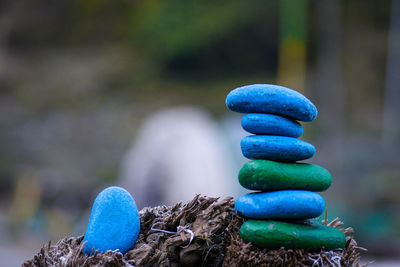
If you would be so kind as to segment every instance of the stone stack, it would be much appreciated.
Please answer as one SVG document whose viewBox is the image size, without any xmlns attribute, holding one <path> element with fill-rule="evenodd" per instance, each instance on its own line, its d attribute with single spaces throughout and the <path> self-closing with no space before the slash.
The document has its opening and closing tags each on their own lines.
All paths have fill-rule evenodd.
<svg viewBox="0 0 400 267">
<path fill-rule="evenodd" d="M 235 212 L 248 220 L 241 226 L 240 235 L 244 241 L 266 248 L 276 249 L 281 247 L 290 248 L 319 249 L 324 248 L 330 250 L 345 247 L 345 236 L 340 230 L 323 225 L 313 218 L 320 216 L 325 210 L 325 203 L 323 198 L 315 192 L 325 191 L 331 185 L 332 177 L 327 170 L 317 165 L 296 162 L 310 158 L 315 154 L 314 146 L 297 138 L 303 134 L 303 128 L 298 121 L 311 122 L 317 117 L 317 109 L 306 97 L 296 91 L 281 86 L 265 84 L 257 84 L 240 87 L 230 92 L 226 99 L 226 104 L 229 109 L 236 112 L 247 113 L 242 119 L 242 125 L 243 129 L 253 134 L 242 139 L 241 146 L 243 155 L 252 160 L 245 164 L 239 173 L 239 182 L 243 187 L 257 192 L 247 194 L 238 198 L 235 203 Z"/>
</svg>

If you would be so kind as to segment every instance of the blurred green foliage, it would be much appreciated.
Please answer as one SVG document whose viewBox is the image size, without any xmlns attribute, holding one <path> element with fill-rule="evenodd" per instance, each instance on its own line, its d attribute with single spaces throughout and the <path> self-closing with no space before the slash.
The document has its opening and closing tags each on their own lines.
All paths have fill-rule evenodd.
<svg viewBox="0 0 400 267">
<path fill-rule="evenodd" d="M 202 47 L 206 46 L 215 41 L 228 35 L 240 27 L 251 22 L 251 17 L 256 17 L 266 11 L 270 5 L 262 5 L 262 1 L 256 1 L 252 3 L 241 1 L 185 1 L 181 0 L 167 1 L 160 1 L 146 1 L 143 5 L 138 7 L 133 14 L 133 31 L 136 36 L 133 38 L 140 41 L 150 53 L 169 58 L 182 54 L 190 54 L 195 53 Z"/>
</svg>

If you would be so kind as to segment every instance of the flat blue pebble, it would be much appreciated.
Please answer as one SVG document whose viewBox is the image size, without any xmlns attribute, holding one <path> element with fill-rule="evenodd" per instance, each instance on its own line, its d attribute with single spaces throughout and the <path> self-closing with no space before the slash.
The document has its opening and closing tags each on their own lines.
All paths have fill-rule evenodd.
<svg viewBox="0 0 400 267">
<path fill-rule="evenodd" d="M 269 113 L 288 116 L 293 119 L 303 121 L 313 121 L 317 116 L 318 112 L 314 104 L 302 94 L 294 90 L 282 86 L 267 84 L 256 84 L 252 85 L 248 85 L 234 89 L 226 96 L 226 104 L 229 109 L 236 112 L 245 113 Z"/>
<path fill-rule="evenodd" d="M 296 138 L 283 136 L 255 135 L 247 136 L 242 139 L 240 144 L 242 152 L 244 156 L 250 159 L 267 159 L 275 161 L 288 162 L 292 162 L 306 159 L 310 158 L 315 154 L 315 150 L 314 146 L 306 142 Z"/>
<path fill-rule="evenodd" d="M 108 250 L 114 250 L 118 249 L 119 252 L 124 253 L 130 250 L 134 245 L 140 231 L 140 218 L 136 204 L 129 192 L 122 188 L 118 187 L 109 187 L 102 191 L 96 198 L 93 205 L 89 221 L 83 242 L 87 242 L 82 251 L 88 256 L 92 251 L 98 250 L 100 252 L 104 252 Z"/>
<path fill-rule="evenodd" d="M 325 208 L 325 200 L 318 194 L 313 192 L 301 190 L 284 190 L 280 191 L 276 191 L 259 193 L 252 193 L 240 196 L 235 203 L 235 210 L 237 214 L 246 218 L 257 219 L 302 219 L 315 218 L 322 214 Z"/>
<path fill-rule="evenodd" d="M 258 113 L 251 113 L 244 116 L 241 121 L 242 128 L 248 132 L 255 134 L 275 135 L 293 137 L 297 138 L 301 136 L 303 132 L 303 128 L 301 124 L 294 120 L 281 116 L 272 114 Z"/>
</svg>

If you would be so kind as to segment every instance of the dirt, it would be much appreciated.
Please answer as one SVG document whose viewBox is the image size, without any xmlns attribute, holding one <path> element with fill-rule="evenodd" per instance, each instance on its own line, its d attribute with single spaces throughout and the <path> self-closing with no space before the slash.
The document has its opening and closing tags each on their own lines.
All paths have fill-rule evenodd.
<svg viewBox="0 0 400 267">
<path fill-rule="evenodd" d="M 141 223 L 141 231 L 134 247 L 123 255 L 117 252 L 109 251 L 102 253 L 94 252 L 90 257 L 83 254 L 83 236 L 60 239 L 55 245 L 47 244 L 30 260 L 26 261 L 22 266 L 162 266 L 359 266 L 361 248 L 357 247 L 357 242 L 352 238 L 352 228 L 343 228 L 343 223 L 336 219 L 328 224 L 341 230 L 346 234 L 347 243 L 345 249 L 341 250 L 312 252 L 301 249 L 286 249 L 270 250 L 258 248 L 250 243 L 244 243 L 239 236 L 239 229 L 244 220 L 235 214 L 233 198 L 222 199 L 198 196 L 186 204 L 178 203 L 172 207 L 162 206 L 151 208 L 145 208 L 140 211 Z"/>
</svg>

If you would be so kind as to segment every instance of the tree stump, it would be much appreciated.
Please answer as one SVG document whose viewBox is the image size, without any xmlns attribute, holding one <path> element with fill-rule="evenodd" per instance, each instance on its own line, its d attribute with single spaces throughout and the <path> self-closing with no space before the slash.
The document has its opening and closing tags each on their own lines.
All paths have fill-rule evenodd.
<svg viewBox="0 0 400 267">
<path fill-rule="evenodd" d="M 162 266 L 317 266 L 359 266 L 360 254 L 356 242 L 351 235 L 352 228 L 343 229 L 343 224 L 337 218 L 327 225 L 341 229 L 346 235 L 347 242 L 345 249 L 341 250 L 312 252 L 301 249 L 285 249 L 271 250 L 259 248 L 249 243 L 244 243 L 239 236 L 239 229 L 244 220 L 234 213 L 234 198 L 219 199 L 196 195 L 193 200 L 185 204 L 179 202 L 173 206 L 160 206 L 152 208 L 145 208 L 140 211 L 141 228 L 139 236 L 133 248 L 123 255 L 118 252 L 108 251 L 104 253 L 93 252 L 89 257 L 82 253 L 83 245 L 83 236 L 66 238 L 60 240 L 54 245 L 49 244 L 42 247 L 39 253 L 30 260 L 26 261 L 23 266 Z"/>
</svg>

